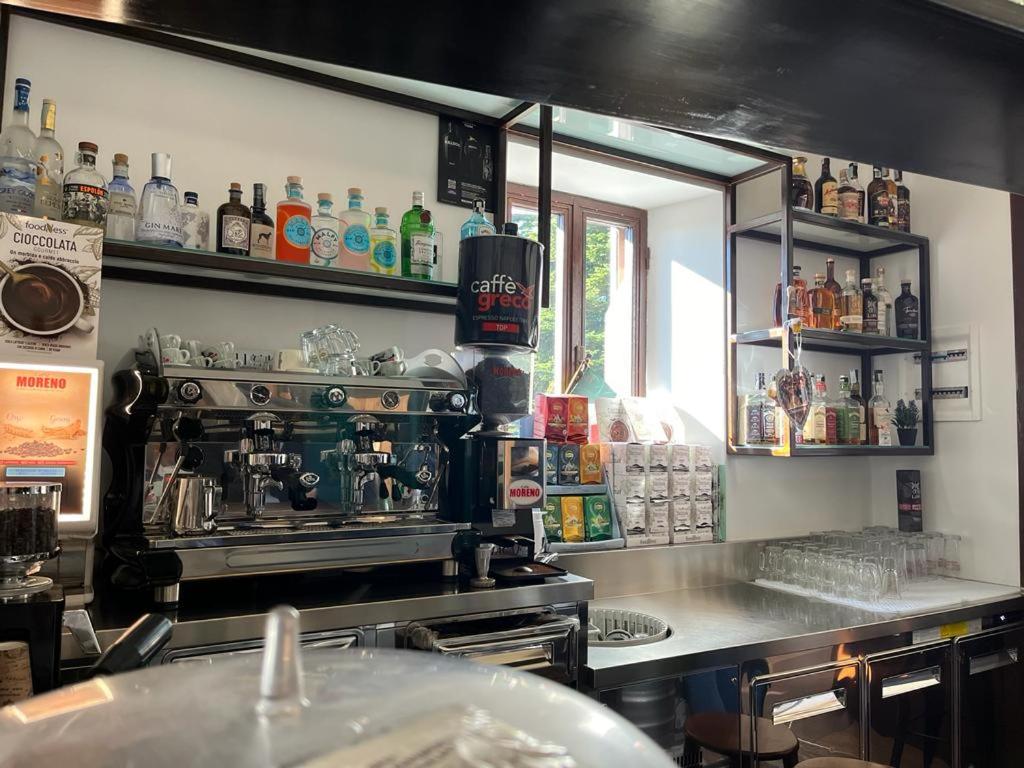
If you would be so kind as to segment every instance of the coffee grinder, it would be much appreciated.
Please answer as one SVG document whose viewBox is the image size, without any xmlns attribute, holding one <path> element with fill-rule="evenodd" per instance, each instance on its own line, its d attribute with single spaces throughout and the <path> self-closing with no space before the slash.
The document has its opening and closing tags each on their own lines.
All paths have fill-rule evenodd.
<svg viewBox="0 0 1024 768">
<path fill-rule="evenodd" d="M 514 223 L 501 234 L 467 237 L 460 242 L 455 338 L 457 359 L 465 371 L 481 424 L 454 445 L 446 512 L 452 520 L 471 523 L 488 542 L 497 544 L 496 552 L 532 557 L 533 510 L 543 507 L 545 499 L 544 440 L 519 437 L 514 423 L 530 414 L 533 365 L 539 337 L 539 294 L 543 249 L 536 241 L 517 236 Z"/>
</svg>

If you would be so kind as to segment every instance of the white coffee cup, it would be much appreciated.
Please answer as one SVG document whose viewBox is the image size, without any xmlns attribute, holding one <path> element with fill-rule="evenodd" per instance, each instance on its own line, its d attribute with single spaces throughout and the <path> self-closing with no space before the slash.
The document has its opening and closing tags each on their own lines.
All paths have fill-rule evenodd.
<svg viewBox="0 0 1024 768">
<path fill-rule="evenodd" d="M 189 364 L 190 354 L 187 349 L 173 348 L 164 348 L 161 350 L 162 356 L 162 361 L 164 364 L 179 365 Z"/>
<path fill-rule="evenodd" d="M 378 374 L 386 377 L 403 376 L 406 370 L 406 364 L 404 360 L 391 360 L 393 361 L 380 362 L 379 367 Z"/>
<path fill-rule="evenodd" d="M 183 348 L 188 350 L 193 361 L 202 356 L 202 352 L 203 346 L 201 341 L 196 339 L 192 339 L 190 340 L 183 340 L 180 345 Z"/>
<path fill-rule="evenodd" d="M 226 341 L 208 345 L 202 349 L 203 356 L 210 358 L 214 363 L 230 361 L 234 368 L 235 358 L 235 350 L 234 343 Z"/>
<path fill-rule="evenodd" d="M 272 364 L 275 371 L 286 371 L 298 369 L 307 367 L 301 349 L 281 349 L 275 353 Z"/>
<path fill-rule="evenodd" d="M 182 348 L 182 340 L 180 336 L 175 334 L 168 334 L 159 336 L 160 345 L 162 350 Z"/>
</svg>

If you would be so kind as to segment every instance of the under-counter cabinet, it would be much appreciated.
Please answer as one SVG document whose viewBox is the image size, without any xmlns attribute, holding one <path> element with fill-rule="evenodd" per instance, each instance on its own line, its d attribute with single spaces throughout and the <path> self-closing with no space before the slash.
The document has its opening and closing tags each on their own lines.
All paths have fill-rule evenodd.
<svg viewBox="0 0 1024 768">
<path fill-rule="evenodd" d="M 862 751 L 861 692 L 861 666 L 858 658 L 795 671 L 754 677 L 750 683 L 750 711 L 758 717 L 752 721 L 753 732 L 751 742 L 756 755 L 760 736 L 758 730 L 761 725 L 783 725 L 789 727 L 799 742 L 799 760 L 805 760 L 815 757 L 837 757 L 860 758 Z M 778 761 L 755 761 L 754 766 L 778 766 Z"/>
<path fill-rule="evenodd" d="M 865 679 L 867 687 L 866 756 L 873 762 L 903 768 L 949 768 L 952 764 L 953 683 L 952 664 L 952 646 L 948 640 L 933 645 L 919 646 L 867 656 L 865 660 Z"/>
<path fill-rule="evenodd" d="M 957 672 L 956 725 L 957 765 L 961 768 L 1019 768 L 1024 762 L 1024 662 L 1020 655 L 1024 647 L 1024 624 L 957 638 L 954 644 L 954 655 Z"/>
</svg>

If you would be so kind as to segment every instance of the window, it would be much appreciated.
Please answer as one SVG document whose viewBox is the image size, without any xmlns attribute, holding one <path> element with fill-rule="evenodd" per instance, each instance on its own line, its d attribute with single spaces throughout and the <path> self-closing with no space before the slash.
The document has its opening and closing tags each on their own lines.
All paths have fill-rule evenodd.
<svg viewBox="0 0 1024 768">
<path fill-rule="evenodd" d="M 539 343 L 534 382 L 534 392 L 563 392 L 577 367 L 589 353 L 591 361 L 585 389 L 589 395 L 643 395 L 645 387 L 646 277 L 647 273 L 646 216 L 645 210 L 555 192 L 552 196 L 550 280 L 550 307 L 541 309 Z M 518 224 L 521 235 L 537 239 L 538 232 L 537 195 L 533 188 L 509 184 L 507 219 Z"/>
</svg>

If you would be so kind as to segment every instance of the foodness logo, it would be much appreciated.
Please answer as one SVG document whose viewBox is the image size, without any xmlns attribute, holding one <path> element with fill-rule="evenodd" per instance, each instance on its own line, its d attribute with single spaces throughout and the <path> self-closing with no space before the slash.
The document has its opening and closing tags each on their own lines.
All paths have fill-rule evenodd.
<svg viewBox="0 0 1024 768">
<path fill-rule="evenodd" d="M 528 287 L 504 274 L 496 274 L 487 280 L 473 281 L 470 286 L 471 292 L 477 295 L 477 309 L 482 312 L 488 312 L 495 306 L 528 310 L 532 307 L 535 290 L 535 286 Z"/>
</svg>

